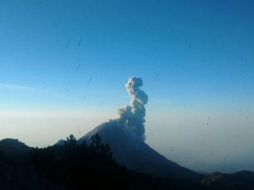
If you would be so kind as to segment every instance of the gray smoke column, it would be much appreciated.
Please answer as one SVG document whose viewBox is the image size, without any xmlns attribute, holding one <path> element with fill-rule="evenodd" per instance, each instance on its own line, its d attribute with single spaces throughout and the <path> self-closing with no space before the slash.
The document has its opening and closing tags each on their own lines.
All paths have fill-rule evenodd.
<svg viewBox="0 0 254 190">
<path fill-rule="evenodd" d="M 125 107 L 118 110 L 119 116 L 120 116 L 119 121 L 127 128 L 142 140 L 145 140 L 145 125 L 144 127 L 145 119 L 145 105 L 148 101 L 148 97 L 146 93 L 139 88 L 143 86 L 143 82 L 141 78 L 134 77 L 130 77 L 126 85 L 126 89 L 131 99 L 130 104 L 130 106 L 125 106 Z"/>
</svg>

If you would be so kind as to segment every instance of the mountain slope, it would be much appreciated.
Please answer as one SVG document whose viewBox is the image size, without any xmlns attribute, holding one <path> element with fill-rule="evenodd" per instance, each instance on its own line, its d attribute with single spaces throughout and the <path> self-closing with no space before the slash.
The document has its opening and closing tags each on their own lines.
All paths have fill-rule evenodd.
<svg viewBox="0 0 254 190">
<path fill-rule="evenodd" d="M 101 138 L 103 143 L 110 145 L 113 155 L 119 164 L 123 165 L 132 170 L 152 175 L 158 177 L 177 180 L 198 181 L 202 178 L 202 176 L 173 162 L 168 160 L 150 147 L 138 138 L 130 133 L 127 129 L 119 124 L 117 120 L 112 121 L 108 122 L 101 125 L 96 128 L 83 137 L 79 139 L 79 143 L 84 143 L 82 142 L 90 143 L 92 135 L 99 134 Z"/>
</svg>

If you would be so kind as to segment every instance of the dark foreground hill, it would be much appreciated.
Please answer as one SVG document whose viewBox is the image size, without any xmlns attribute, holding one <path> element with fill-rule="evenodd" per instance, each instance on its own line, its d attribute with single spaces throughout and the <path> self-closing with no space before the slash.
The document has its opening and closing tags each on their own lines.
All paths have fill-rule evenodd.
<svg viewBox="0 0 254 190">
<path fill-rule="evenodd" d="M 181 184 L 175 184 L 161 180 L 161 179 L 131 171 L 122 166 L 118 165 L 113 157 L 109 146 L 102 144 L 99 135 L 92 136 L 92 139 L 90 145 L 82 144 L 83 145 L 78 144 L 74 137 L 70 136 L 62 145 L 57 145 L 41 149 L 35 148 L 30 148 L 17 140 L 7 139 L 0 142 L 0 189 L 7 190 L 28 190 L 47 189 L 51 190 L 88 189 L 168 189 L 187 189 Z"/>
<path fill-rule="evenodd" d="M 36 172 L 35 167 L 32 160 L 32 155 L 35 149 L 27 146 L 23 143 L 15 139 L 5 139 L 0 141 L 0 190 L 19 190 L 23 189 L 32 190 L 38 189 L 39 190 L 43 190 L 45 189 L 52 190 L 63 189 L 60 188 L 49 180 L 40 175 Z"/>
</svg>

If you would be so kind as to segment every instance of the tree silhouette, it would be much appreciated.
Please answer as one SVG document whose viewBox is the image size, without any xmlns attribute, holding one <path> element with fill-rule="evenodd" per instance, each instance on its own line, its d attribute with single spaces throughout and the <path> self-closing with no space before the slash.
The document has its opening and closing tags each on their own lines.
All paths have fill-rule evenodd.
<svg viewBox="0 0 254 190">
<path fill-rule="evenodd" d="M 137 173 L 126 169 L 125 167 L 118 165 L 113 156 L 109 145 L 104 144 L 100 136 L 97 134 L 92 137 L 90 142 L 80 144 L 73 135 L 67 136 L 65 143 L 52 146 L 45 148 L 31 148 L 30 157 L 29 161 L 27 163 L 29 167 L 27 168 L 33 168 L 35 175 L 42 179 L 45 179 L 67 189 L 79 190 L 80 189 L 131 189 L 165 189 L 163 185 L 158 186 L 158 182 L 154 179 L 142 174 Z"/>
</svg>

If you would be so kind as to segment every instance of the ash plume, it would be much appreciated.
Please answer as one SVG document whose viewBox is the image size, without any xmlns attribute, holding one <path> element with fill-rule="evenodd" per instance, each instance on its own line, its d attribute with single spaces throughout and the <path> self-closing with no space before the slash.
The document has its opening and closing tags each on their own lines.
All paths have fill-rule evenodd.
<svg viewBox="0 0 254 190">
<path fill-rule="evenodd" d="M 143 82 L 141 78 L 133 77 L 131 77 L 125 86 L 128 93 L 131 99 L 130 104 L 131 105 L 125 106 L 125 107 L 118 110 L 119 117 L 119 121 L 128 129 L 143 141 L 145 140 L 145 125 L 144 127 L 145 119 L 145 105 L 148 101 L 148 97 L 146 93 L 139 88 L 143 86 Z"/>
</svg>

